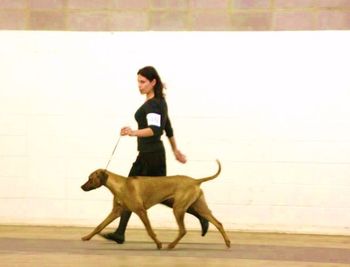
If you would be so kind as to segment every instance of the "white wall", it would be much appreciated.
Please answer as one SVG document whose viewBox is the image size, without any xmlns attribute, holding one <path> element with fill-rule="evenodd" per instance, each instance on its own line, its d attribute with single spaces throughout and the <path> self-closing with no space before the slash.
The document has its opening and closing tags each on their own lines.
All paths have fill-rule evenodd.
<svg viewBox="0 0 350 267">
<path fill-rule="evenodd" d="M 135 126 L 133 114 L 144 98 L 137 91 L 136 70 L 146 65 L 155 65 L 169 88 L 167 94 L 170 113 L 179 146 L 187 155 L 189 160 L 185 166 L 174 161 L 168 146 L 168 174 L 181 173 L 199 177 L 214 173 L 216 169 L 215 159 L 220 158 L 224 169 L 219 178 L 203 185 L 207 200 L 213 212 L 227 229 L 350 234 L 350 88 L 349 84 L 350 32 L 272 32 L 180 33 L 151 32 L 129 33 L 11 32 L 1 31 L 0 39 L 0 224 L 97 225 L 111 209 L 111 194 L 105 188 L 87 193 L 80 189 L 90 172 L 106 165 L 118 136 L 119 128 L 126 125 Z M 111 171 L 126 175 L 136 155 L 136 140 L 124 137 L 121 141 L 110 167 Z M 171 210 L 161 206 L 150 209 L 150 216 L 154 227 L 176 227 Z M 188 215 L 186 221 L 188 228 L 200 229 L 197 221 Z M 135 215 L 129 226 L 143 227 Z"/>
</svg>

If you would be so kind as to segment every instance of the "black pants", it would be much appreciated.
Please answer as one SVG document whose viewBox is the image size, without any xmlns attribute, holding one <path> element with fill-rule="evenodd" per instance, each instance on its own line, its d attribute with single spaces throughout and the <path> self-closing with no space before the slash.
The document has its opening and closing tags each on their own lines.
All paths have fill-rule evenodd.
<svg viewBox="0 0 350 267">
<path fill-rule="evenodd" d="M 130 177 L 135 176 L 166 176 L 166 161 L 165 150 L 154 152 L 140 152 L 136 160 L 133 164 L 128 176 Z M 124 236 L 125 231 L 129 220 L 132 213 L 128 210 L 124 210 L 121 216 L 119 225 L 115 232 L 120 236 Z"/>
<path fill-rule="evenodd" d="M 166 176 L 166 161 L 165 152 L 163 149 L 162 151 L 152 152 L 140 152 L 136 160 L 133 164 L 128 176 Z"/>
</svg>

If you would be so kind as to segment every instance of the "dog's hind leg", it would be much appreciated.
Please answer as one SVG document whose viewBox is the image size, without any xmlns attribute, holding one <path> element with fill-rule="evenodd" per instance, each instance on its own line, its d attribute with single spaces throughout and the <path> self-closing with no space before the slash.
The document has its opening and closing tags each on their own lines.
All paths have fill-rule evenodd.
<svg viewBox="0 0 350 267">
<path fill-rule="evenodd" d="M 212 213 L 208 207 L 204 197 L 204 194 L 202 193 L 198 200 L 194 202 L 192 206 L 199 214 L 205 218 L 215 226 L 219 231 L 222 235 L 224 239 L 226 245 L 229 249 L 231 243 L 223 227 L 222 223 L 217 220 L 212 214 Z"/>
<path fill-rule="evenodd" d="M 209 226 L 208 220 L 199 215 L 198 212 L 193 209 L 191 205 L 187 210 L 186 213 L 188 213 L 194 216 L 199 220 L 201 227 L 201 235 L 204 236 L 205 236 L 208 230 Z M 171 208 L 173 207 L 173 204 L 174 200 L 172 199 L 168 199 L 160 203 Z"/>
<path fill-rule="evenodd" d="M 192 204 L 197 198 L 200 192 L 199 190 L 195 190 L 193 191 L 191 190 L 186 192 L 182 192 L 180 197 L 174 198 L 173 211 L 179 228 L 179 232 L 177 237 L 173 242 L 168 245 L 168 249 L 173 249 L 178 243 L 185 235 L 187 233 L 184 222 L 184 216 L 186 211 Z"/>
<path fill-rule="evenodd" d="M 145 226 L 145 227 L 147 231 L 149 236 L 153 239 L 156 244 L 158 249 L 161 249 L 162 247 L 162 243 L 157 239 L 156 235 L 153 230 L 150 223 L 147 213 L 148 212 L 144 209 L 139 209 L 136 211 L 134 211 L 140 218 Z"/>
</svg>

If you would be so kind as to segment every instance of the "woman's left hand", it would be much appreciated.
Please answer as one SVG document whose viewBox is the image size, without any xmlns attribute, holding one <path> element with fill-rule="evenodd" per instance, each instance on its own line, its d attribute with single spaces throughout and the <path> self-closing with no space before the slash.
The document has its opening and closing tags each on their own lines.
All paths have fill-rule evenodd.
<svg viewBox="0 0 350 267">
<path fill-rule="evenodd" d="M 185 163 L 187 162 L 186 156 L 179 150 L 175 150 L 174 153 L 176 158 L 179 162 L 184 164 Z"/>
</svg>

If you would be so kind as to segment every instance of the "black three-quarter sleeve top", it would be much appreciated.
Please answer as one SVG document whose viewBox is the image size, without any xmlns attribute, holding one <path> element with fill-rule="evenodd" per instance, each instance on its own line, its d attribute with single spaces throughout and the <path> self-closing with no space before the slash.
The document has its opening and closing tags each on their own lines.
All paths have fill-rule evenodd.
<svg viewBox="0 0 350 267">
<path fill-rule="evenodd" d="M 150 137 L 137 137 L 138 151 L 143 152 L 153 152 L 165 149 L 161 140 L 161 136 L 165 129 L 166 135 L 169 138 L 173 136 L 173 131 L 170 120 L 168 116 L 168 112 L 167 105 L 165 99 L 159 98 L 151 98 L 144 103 L 135 113 L 135 118 L 138 124 L 138 129 L 144 129 L 149 127 L 153 130 L 154 135 Z"/>
</svg>

